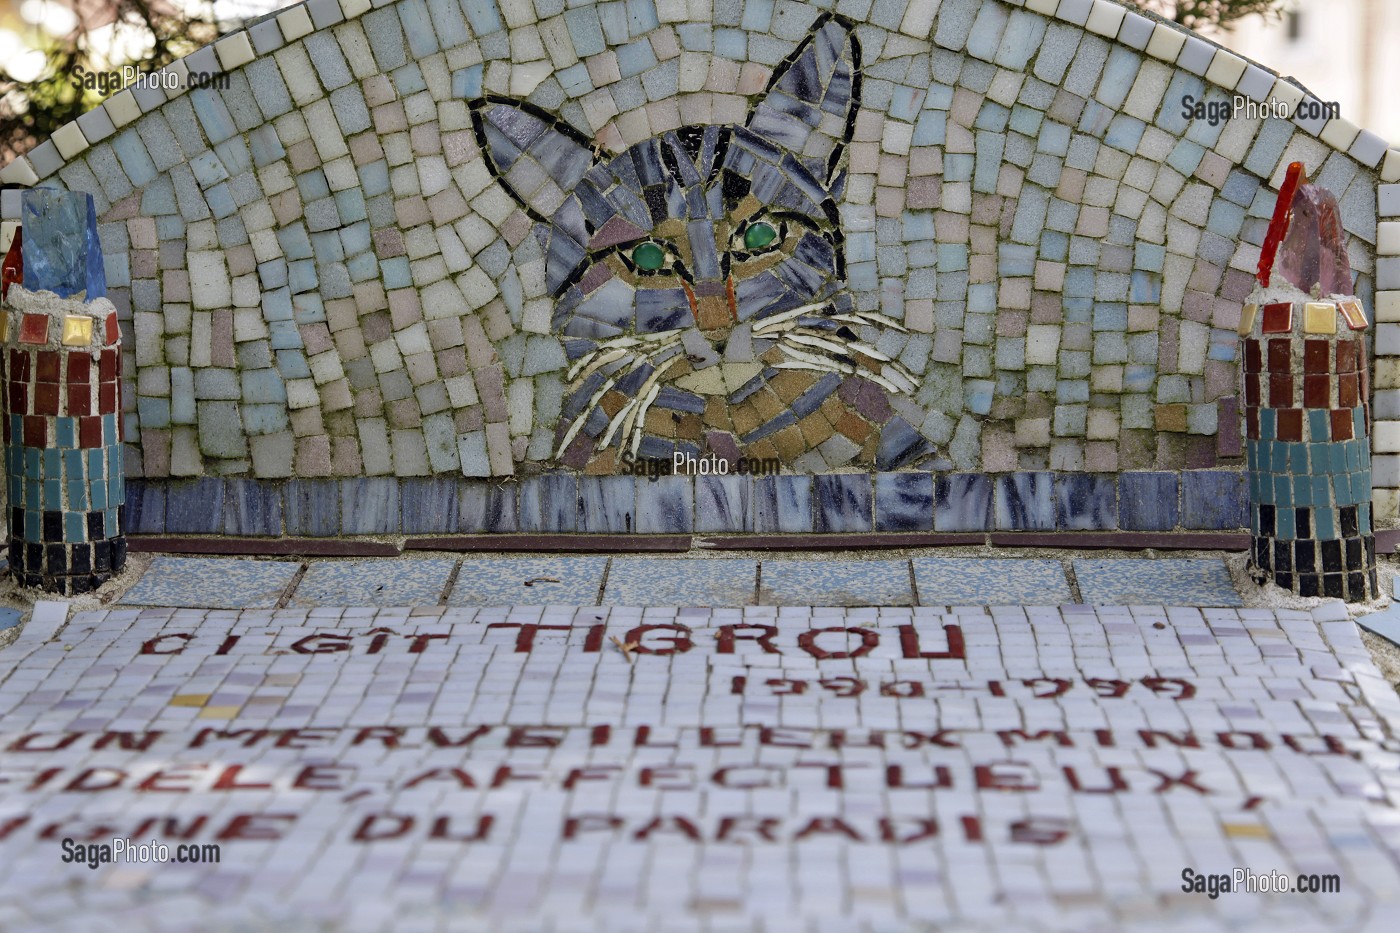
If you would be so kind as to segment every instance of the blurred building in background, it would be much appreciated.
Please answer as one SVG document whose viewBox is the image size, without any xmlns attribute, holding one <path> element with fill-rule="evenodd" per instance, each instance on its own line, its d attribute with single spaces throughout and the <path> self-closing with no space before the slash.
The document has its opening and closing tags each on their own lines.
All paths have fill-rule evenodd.
<svg viewBox="0 0 1400 933">
<path fill-rule="evenodd" d="M 1395 104 L 1394 89 L 1400 85 L 1400 58 L 1393 51 L 1400 43 L 1400 3 L 1395 0 L 1296 0 L 1280 19 L 1267 21 L 1253 16 L 1223 35 L 1213 37 L 1247 57 L 1281 73 L 1293 76 L 1320 100 L 1339 102 L 1343 117 L 1382 136 L 1393 144 L 1400 143 L 1400 108 Z"/>
</svg>

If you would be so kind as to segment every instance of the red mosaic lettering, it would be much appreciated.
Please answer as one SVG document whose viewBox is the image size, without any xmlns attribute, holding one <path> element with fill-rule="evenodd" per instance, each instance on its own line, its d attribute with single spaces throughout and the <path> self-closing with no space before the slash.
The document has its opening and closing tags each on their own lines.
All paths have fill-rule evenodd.
<svg viewBox="0 0 1400 933">
<path fill-rule="evenodd" d="M 727 816 L 720 819 L 715 839 L 718 842 L 728 842 L 736 834 L 750 834 L 768 842 L 776 842 L 775 829 L 780 823 L 779 819 L 747 816 Z M 733 839 L 737 842 L 749 840 Z"/>
<path fill-rule="evenodd" d="M 360 822 L 350 839 L 356 842 L 374 842 L 400 838 L 405 835 L 413 828 L 415 821 L 413 817 L 388 813 L 367 814 Z"/>
<path fill-rule="evenodd" d="M 659 623 L 657 624 L 644 624 L 630 630 L 626 635 L 625 642 L 636 646 L 633 650 L 642 655 L 656 655 L 665 656 L 687 652 L 694 646 L 690 637 L 691 631 L 689 627 L 674 623 Z M 661 641 L 670 643 L 670 647 L 650 647 L 643 641 L 650 633 L 659 631 L 673 631 L 681 634 L 665 638 Z"/>
<path fill-rule="evenodd" d="M 948 646 L 947 650 L 942 652 L 922 652 L 919 637 L 916 627 L 911 624 L 898 626 L 903 656 L 907 659 L 916 659 L 920 658 L 962 660 L 966 660 L 966 647 L 962 627 L 955 625 L 945 625 L 944 630 Z"/>
<path fill-rule="evenodd" d="M 1030 764 L 1018 761 L 1009 761 L 986 765 L 974 766 L 976 785 L 979 790 L 990 790 L 1016 792 L 1026 792 L 1038 790 L 1040 785 Z"/>
<path fill-rule="evenodd" d="M 350 635 L 331 633 L 316 633 L 299 639 L 291 645 L 292 650 L 302 654 L 315 654 L 345 652 L 351 651 Z"/>
<path fill-rule="evenodd" d="M 287 826 L 281 825 L 296 822 L 297 814 L 258 813 L 260 814 L 242 814 L 234 816 L 223 830 L 217 833 L 215 838 L 220 841 L 248 840 L 253 841 L 280 841 L 284 836 Z"/>
<path fill-rule="evenodd" d="M 173 633 L 155 637 L 144 642 L 139 652 L 144 655 L 154 654 L 165 655 L 178 654 L 182 653 L 186 646 L 185 644 L 194 638 L 193 634 L 183 633 Z M 179 647 L 167 648 L 159 647 L 162 642 L 171 639 L 178 639 L 181 643 Z"/>
<path fill-rule="evenodd" d="M 646 841 L 652 834 L 660 832 L 677 832 L 692 840 L 697 842 L 701 840 L 700 832 L 693 822 L 682 816 L 672 816 L 668 817 L 657 817 L 638 829 L 633 835 L 633 839 L 637 841 Z"/>
<path fill-rule="evenodd" d="M 187 793 L 197 789 L 187 784 L 167 787 L 166 781 L 178 781 L 191 782 L 195 780 L 198 772 L 204 772 L 209 766 L 205 764 L 172 764 L 155 772 L 144 779 L 137 785 L 136 790 L 144 792 L 166 792 Z M 193 770 L 196 774 L 184 773 Z"/>
<path fill-rule="evenodd" d="M 1178 678 L 1147 677 L 1142 679 L 1142 684 L 1154 692 L 1166 694 L 1177 700 L 1184 700 L 1193 698 L 1196 693 L 1196 687 L 1188 681 Z"/>
<path fill-rule="evenodd" d="M 735 654 L 735 642 L 741 640 L 752 641 L 759 645 L 766 654 L 781 654 L 780 650 L 772 644 L 772 639 L 779 633 L 776 626 L 756 624 L 731 624 L 720 626 L 716 634 L 718 654 Z M 760 632 L 756 635 L 737 635 L 740 630 Z"/>
<path fill-rule="evenodd" d="M 455 842 L 472 842 L 483 841 L 489 838 L 490 831 L 495 821 L 494 815 L 484 814 L 477 818 L 475 827 L 466 831 L 452 832 L 453 817 L 447 816 L 440 816 L 434 819 L 429 834 L 429 838 L 437 840 L 443 840 Z"/>
<path fill-rule="evenodd" d="M 863 837 L 852 827 L 841 818 L 813 818 L 800 830 L 793 837 L 796 842 L 813 835 L 822 834 L 831 834 L 842 835 L 856 842 L 864 842 Z"/>
<path fill-rule="evenodd" d="M 879 643 L 879 634 L 872 629 L 857 627 L 830 627 L 809 630 L 800 634 L 797 639 L 799 647 L 818 660 L 859 658 L 868 655 Z M 828 651 L 817 645 L 817 640 L 820 636 L 833 633 L 855 634 L 861 642 L 859 647 L 849 651 Z"/>
</svg>

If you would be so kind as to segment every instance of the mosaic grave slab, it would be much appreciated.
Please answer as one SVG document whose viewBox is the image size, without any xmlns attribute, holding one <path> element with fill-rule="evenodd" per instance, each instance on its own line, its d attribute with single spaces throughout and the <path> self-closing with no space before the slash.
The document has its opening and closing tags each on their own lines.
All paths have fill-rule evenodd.
<svg viewBox="0 0 1400 933">
<path fill-rule="evenodd" d="M 6 929 L 112 924 L 155 931 L 185 930 L 193 913 L 206 928 L 312 924 L 353 931 L 450 925 L 470 930 L 643 931 L 1059 927 L 1116 929 L 1150 920 L 1173 930 L 1387 928 L 1400 919 L 1400 782 L 1382 736 L 1400 726 L 1400 699 L 1377 673 L 1345 612 L 1149 609 L 655 610 L 522 609 L 204 611 L 123 609 L 76 614 L 57 641 L 44 640 L 63 620 L 47 618 L 0 655 L 6 794 L 0 808 L 0 924 Z M 148 842 L 220 845 L 218 864 L 64 865 L 60 838 L 97 833 Z M 1227 872 L 1335 875 L 1341 891 L 1316 895 L 1183 892 L 1182 871 Z M 137 692 L 111 671 L 143 679 Z"/>
</svg>

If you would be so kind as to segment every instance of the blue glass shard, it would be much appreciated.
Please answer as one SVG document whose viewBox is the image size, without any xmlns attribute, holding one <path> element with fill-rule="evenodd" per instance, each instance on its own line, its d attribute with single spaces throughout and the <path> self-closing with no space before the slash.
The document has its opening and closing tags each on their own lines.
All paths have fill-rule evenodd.
<svg viewBox="0 0 1400 933">
<path fill-rule="evenodd" d="M 41 187 L 25 190 L 22 195 L 24 287 L 31 291 L 49 291 L 66 298 L 85 291 L 87 301 L 106 296 L 106 280 L 98 234 L 94 200 L 90 194 Z"/>
</svg>

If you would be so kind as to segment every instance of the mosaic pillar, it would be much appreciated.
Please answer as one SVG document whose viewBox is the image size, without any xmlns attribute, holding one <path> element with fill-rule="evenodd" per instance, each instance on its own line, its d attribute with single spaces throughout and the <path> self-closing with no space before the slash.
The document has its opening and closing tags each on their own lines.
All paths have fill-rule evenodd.
<svg viewBox="0 0 1400 933">
<path fill-rule="evenodd" d="M 8 553 L 11 570 L 19 583 L 66 595 L 91 592 L 125 564 L 123 461 L 120 410 L 120 335 L 115 307 L 104 296 L 100 268 L 95 272 L 82 253 L 95 247 L 95 225 L 91 217 L 91 197 L 60 192 L 25 192 L 25 213 L 30 235 L 24 242 L 22 273 L 25 286 L 9 282 L 0 316 L 0 355 L 5 367 L 0 389 L 7 486 Z M 50 220 L 71 234 L 62 238 L 49 228 L 42 237 L 32 235 Z M 53 246 L 42 252 L 30 252 L 47 242 Z"/>
<path fill-rule="evenodd" d="M 1252 540 L 1251 565 L 1255 578 L 1304 597 L 1338 597 L 1350 602 L 1371 601 L 1377 597 L 1376 557 L 1372 524 L 1367 363 L 1364 336 L 1368 321 L 1360 301 L 1351 295 L 1351 279 L 1331 194 L 1307 183 L 1300 164 L 1291 167 L 1261 256 L 1260 283 L 1243 314 L 1239 333 L 1245 337 L 1243 370 Z M 1274 259 L 1279 247 L 1279 273 L 1287 282 L 1269 283 Z"/>
</svg>

